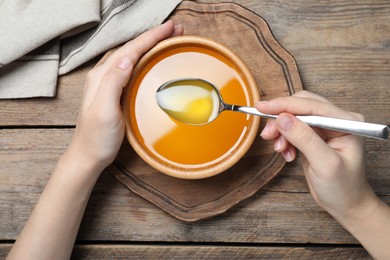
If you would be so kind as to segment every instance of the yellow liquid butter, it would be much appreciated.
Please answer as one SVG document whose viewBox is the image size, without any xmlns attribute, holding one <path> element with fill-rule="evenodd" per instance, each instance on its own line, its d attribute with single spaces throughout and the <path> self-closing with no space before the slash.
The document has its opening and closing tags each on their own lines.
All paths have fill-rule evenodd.
<svg viewBox="0 0 390 260">
<path fill-rule="evenodd" d="M 195 125 L 199 125 L 208 123 L 215 119 L 218 114 L 220 101 L 218 94 L 213 87 L 203 81 L 191 79 L 189 80 L 180 80 L 169 84 L 161 90 L 156 93 L 156 100 L 159 105 L 168 115 L 181 122 Z"/>
<path fill-rule="evenodd" d="M 156 55 L 134 81 L 132 93 L 130 97 L 130 120 L 134 133 L 147 152 L 165 163 L 184 168 L 197 168 L 217 163 L 225 158 L 239 143 L 251 123 L 250 116 L 240 113 L 222 113 L 211 123 L 198 126 L 186 124 L 172 118 L 159 107 L 156 100 L 156 92 L 160 86 L 168 81 L 179 78 L 200 78 L 214 83 L 218 88 L 226 103 L 250 106 L 249 96 L 244 86 L 246 84 L 232 63 L 220 54 L 209 49 L 197 47 L 181 47 Z M 194 123 L 203 121 L 210 116 L 215 107 L 215 103 L 210 96 L 193 90 L 184 91 L 180 97 L 172 97 L 171 103 L 181 106 L 180 100 L 186 96 L 200 95 L 189 106 L 181 109 L 177 107 L 173 109 L 178 113 L 177 118 L 181 116 L 195 118 Z"/>
</svg>

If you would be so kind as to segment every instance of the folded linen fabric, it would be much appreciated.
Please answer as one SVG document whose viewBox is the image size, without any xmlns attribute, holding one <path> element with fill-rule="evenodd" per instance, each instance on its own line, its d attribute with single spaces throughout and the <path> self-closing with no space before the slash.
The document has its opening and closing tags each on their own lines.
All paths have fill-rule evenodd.
<svg viewBox="0 0 390 260">
<path fill-rule="evenodd" d="M 70 71 L 94 57 L 136 36 L 150 28 L 162 22 L 182 0 L 58 0 L 54 1 L 40 0 L 0 0 L 0 98 L 54 97 L 56 93 L 57 77 Z"/>
</svg>

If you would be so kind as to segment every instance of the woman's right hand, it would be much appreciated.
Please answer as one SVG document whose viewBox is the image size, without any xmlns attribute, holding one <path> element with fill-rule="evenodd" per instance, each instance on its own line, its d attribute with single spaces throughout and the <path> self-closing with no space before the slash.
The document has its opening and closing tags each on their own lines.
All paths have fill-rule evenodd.
<svg viewBox="0 0 390 260">
<path fill-rule="evenodd" d="M 280 114 L 276 120 L 269 120 L 261 135 L 265 140 L 273 140 L 276 151 L 280 152 L 288 162 L 296 158 L 295 147 L 302 152 L 302 165 L 310 191 L 316 203 L 336 218 L 341 218 L 345 215 L 358 214 L 368 214 L 377 199 L 366 179 L 365 168 L 365 139 L 359 136 L 327 130 L 312 128 L 298 120 L 294 115 L 315 115 L 362 121 L 364 120 L 361 115 L 343 110 L 337 107 L 324 98 L 306 91 L 302 91 L 290 97 L 283 97 L 264 102 L 259 102 L 256 106 L 261 112 L 271 114 Z"/>
<path fill-rule="evenodd" d="M 269 120 L 261 135 L 265 139 L 274 141 L 275 150 L 279 152 L 289 161 L 294 160 L 296 156 L 296 148 L 302 152 L 302 164 L 305 176 L 311 193 L 314 199 L 321 207 L 327 211 L 356 238 L 375 259 L 390 259 L 390 207 L 376 196 L 367 181 L 365 170 L 365 139 L 359 136 L 327 130 L 312 128 L 298 120 L 294 115 L 315 115 L 363 121 L 363 116 L 340 109 L 324 98 L 306 91 L 302 91 L 290 97 L 283 97 L 265 102 L 261 102 L 255 105 L 261 112 L 271 114 L 280 114 L 276 120 Z"/>
</svg>

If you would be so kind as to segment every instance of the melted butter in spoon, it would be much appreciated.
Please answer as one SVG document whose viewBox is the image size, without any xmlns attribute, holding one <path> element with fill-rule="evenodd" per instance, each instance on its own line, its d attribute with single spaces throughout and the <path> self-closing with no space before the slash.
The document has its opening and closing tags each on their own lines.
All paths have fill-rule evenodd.
<svg viewBox="0 0 390 260">
<path fill-rule="evenodd" d="M 200 125 L 208 123 L 214 120 L 218 116 L 220 109 L 220 99 L 218 94 L 213 87 L 205 81 L 194 79 L 185 79 L 181 80 L 177 80 L 165 83 L 158 90 L 156 94 L 157 103 L 168 115 L 175 119 L 184 123 L 195 125 Z"/>
</svg>

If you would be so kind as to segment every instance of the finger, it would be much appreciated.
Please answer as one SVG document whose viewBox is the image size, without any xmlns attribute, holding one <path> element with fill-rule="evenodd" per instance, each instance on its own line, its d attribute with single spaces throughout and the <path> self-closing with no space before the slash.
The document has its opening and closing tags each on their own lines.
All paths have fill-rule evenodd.
<svg viewBox="0 0 390 260">
<path fill-rule="evenodd" d="M 293 161 L 296 157 L 296 151 L 295 147 L 291 145 L 283 135 L 281 135 L 274 139 L 274 150 L 279 153 L 284 157 L 287 162 L 289 162 Z"/>
<path fill-rule="evenodd" d="M 100 82 L 98 91 L 92 105 L 101 107 L 98 109 L 103 113 L 107 113 L 110 111 L 116 112 L 120 105 L 120 100 L 123 88 L 127 83 L 130 77 L 133 64 L 130 58 L 125 55 L 118 60 L 116 64 L 109 69 L 103 76 L 101 82 Z"/>
<path fill-rule="evenodd" d="M 283 135 L 279 135 L 278 137 L 274 139 L 274 150 L 277 152 L 282 153 L 288 150 L 289 146 L 289 144 L 287 140 Z"/>
<path fill-rule="evenodd" d="M 280 135 L 278 130 L 276 126 L 276 123 L 274 119 L 268 119 L 266 124 L 260 135 L 265 140 L 273 140 L 279 136 Z"/>
<path fill-rule="evenodd" d="M 296 156 L 296 151 L 295 147 L 289 144 L 287 149 L 281 153 L 283 157 L 284 157 L 287 162 L 291 162 L 291 161 L 295 160 Z"/>
<path fill-rule="evenodd" d="M 344 110 L 332 104 L 327 102 L 323 102 L 317 99 L 297 97 L 298 96 L 291 96 L 287 97 L 282 97 L 267 101 L 260 102 L 255 104 L 256 108 L 260 111 L 264 113 L 271 114 L 279 114 L 283 112 L 287 112 L 296 115 L 314 115 L 331 117 L 335 117 L 344 119 L 357 120 L 355 114 Z"/>
<path fill-rule="evenodd" d="M 287 139 L 281 135 L 280 134 L 278 129 L 277 128 L 275 120 L 271 119 L 268 119 L 267 123 L 263 130 L 261 134 L 261 137 L 266 140 L 273 140 L 274 144 L 274 150 L 280 153 L 284 157 L 287 162 L 289 162 L 293 161 L 296 157 L 296 152 L 295 147 L 288 143 Z"/>
<path fill-rule="evenodd" d="M 308 98 L 315 99 L 321 101 L 325 103 L 331 104 L 331 102 L 325 98 L 321 96 L 308 91 L 303 90 L 298 92 L 292 95 L 294 96 L 304 98 Z"/>
<path fill-rule="evenodd" d="M 335 154 L 333 150 L 329 147 L 321 137 L 316 134 L 314 130 L 307 125 L 300 121 L 292 115 L 287 113 L 281 113 L 276 120 L 276 124 L 280 134 L 284 136 L 288 142 L 294 146 L 301 151 L 309 162 L 314 168 L 323 166 L 323 158 L 331 159 Z"/>
<path fill-rule="evenodd" d="M 175 25 L 174 28 L 173 32 L 170 37 L 174 37 L 183 35 L 184 31 L 184 30 L 183 26 L 179 24 L 180 25 Z"/>
<path fill-rule="evenodd" d="M 104 64 L 101 64 L 108 70 L 118 58 L 127 55 L 131 59 L 133 64 L 136 64 L 138 60 L 142 55 L 156 44 L 161 41 L 171 36 L 181 32 L 180 25 L 175 32 L 175 27 L 173 21 L 169 21 L 150 30 L 142 34 L 133 40 L 127 43 L 117 50 L 114 54 L 110 56 Z"/>
</svg>

